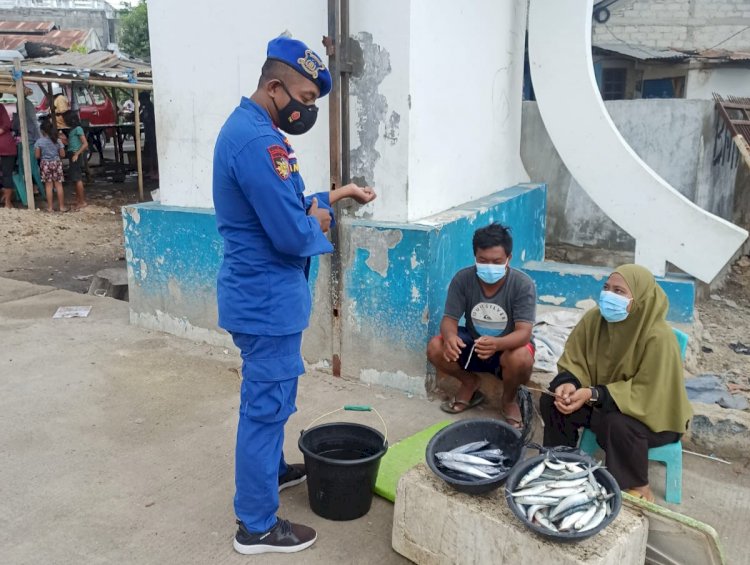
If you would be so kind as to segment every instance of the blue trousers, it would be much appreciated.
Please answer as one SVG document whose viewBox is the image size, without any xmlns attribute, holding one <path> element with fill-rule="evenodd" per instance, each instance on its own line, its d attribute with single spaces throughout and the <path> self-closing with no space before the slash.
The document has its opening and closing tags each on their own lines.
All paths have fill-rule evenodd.
<svg viewBox="0 0 750 565">
<path fill-rule="evenodd" d="M 284 427 L 290 415 L 296 411 L 296 401 L 298 376 L 304 371 L 299 350 L 302 335 L 275 337 L 233 334 L 235 344 L 240 348 L 243 359 L 243 376 L 235 458 L 235 491 L 234 506 L 236 515 L 251 533 L 262 533 L 271 529 L 276 523 L 279 504 L 278 485 L 279 477 L 288 471 L 283 455 Z"/>
</svg>

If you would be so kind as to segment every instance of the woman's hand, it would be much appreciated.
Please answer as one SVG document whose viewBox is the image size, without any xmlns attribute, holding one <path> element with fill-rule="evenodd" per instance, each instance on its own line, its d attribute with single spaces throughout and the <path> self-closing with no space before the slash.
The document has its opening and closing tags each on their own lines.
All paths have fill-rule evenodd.
<svg viewBox="0 0 750 565">
<path fill-rule="evenodd" d="M 563 414 L 568 415 L 579 410 L 592 397 L 591 388 L 584 388 L 576 389 L 572 383 L 566 383 L 559 386 L 555 391 L 558 397 L 554 402 L 555 407 Z"/>
</svg>

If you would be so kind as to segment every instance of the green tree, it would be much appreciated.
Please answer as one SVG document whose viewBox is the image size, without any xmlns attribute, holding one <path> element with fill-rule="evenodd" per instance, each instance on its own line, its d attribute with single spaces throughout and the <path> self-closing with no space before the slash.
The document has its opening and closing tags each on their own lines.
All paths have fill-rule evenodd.
<svg viewBox="0 0 750 565">
<path fill-rule="evenodd" d="M 142 0 L 136 7 L 128 6 L 120 11 L 120 35 L 119 44 L 122 51 L 132 56 L 150 61 L 150 50 L 147 5 L 146 0 Z"/>
</svg>

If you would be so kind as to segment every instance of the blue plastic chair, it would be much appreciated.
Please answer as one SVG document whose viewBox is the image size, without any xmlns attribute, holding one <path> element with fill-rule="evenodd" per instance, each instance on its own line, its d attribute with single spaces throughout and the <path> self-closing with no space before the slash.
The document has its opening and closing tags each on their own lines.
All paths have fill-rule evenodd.
<svg viewBox="0 0 750 565">
<path fill-rule="evenodd" d="M 648 449 L 648 460 L 663 462 L 666 466 L 665 500 L 669 503 L 681 504 L 682 486 L 682 443 L 677 442 L 654 448 Z M 600 447 L 593 432 L 589 428 L 584 428 L 578 448 L 590 455 L 594 454 Z M 673 328 L 679 345 L 682 359 L 684 360 L 686 354 L 689 336 L 680 330 Z"/>
</svg>

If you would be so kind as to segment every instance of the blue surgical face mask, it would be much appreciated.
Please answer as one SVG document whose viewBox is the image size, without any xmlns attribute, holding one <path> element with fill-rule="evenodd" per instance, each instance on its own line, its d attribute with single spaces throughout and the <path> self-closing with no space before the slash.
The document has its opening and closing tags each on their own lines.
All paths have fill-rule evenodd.
<svg viewBox="0 0 750 565">
<path fill-rule="evenodd" d="M 490 264 L 476 263 L 477 276 L 484 282 L 488 284 L 494 284 L 501 280 L 506 275 L 507 269 L 507 263 L 500 265 Z"/>
<path fill-rule="evenodd" d="M 626 319 L 628 315 L 627 307 L 632 300 L 612 292 L 603 290 L 600 294 L 599 303 L 600 312 L 602 316 L 609 323 L 620 322 Z"/>
</svg>

